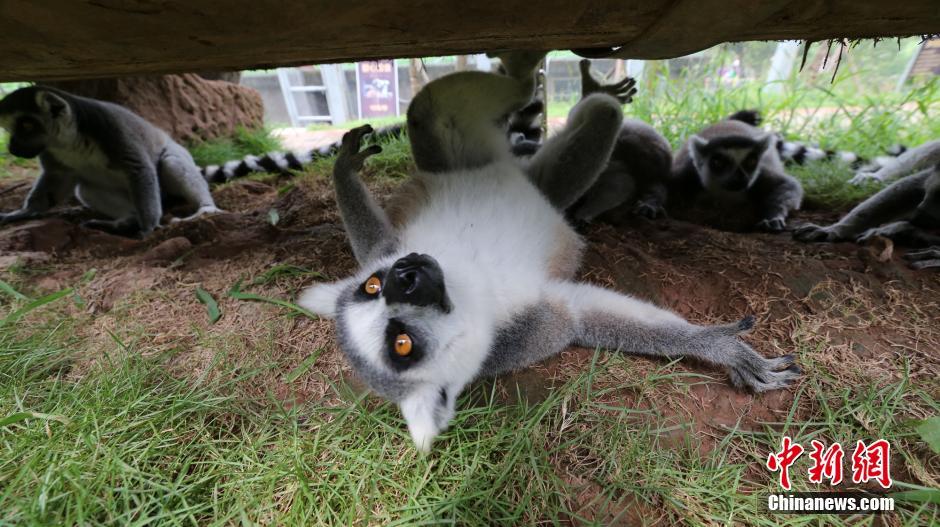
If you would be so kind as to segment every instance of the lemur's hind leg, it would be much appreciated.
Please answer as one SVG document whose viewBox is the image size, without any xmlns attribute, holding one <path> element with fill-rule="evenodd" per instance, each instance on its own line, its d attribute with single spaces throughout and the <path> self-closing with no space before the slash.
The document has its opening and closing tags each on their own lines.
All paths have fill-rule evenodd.
<svg viewBox="0 0 940 527">
<path fill-rule="evenodd" d="M 828 226 L 821 226 L 810 224 L 801 226 L 794 230 L 793 237 L 799 241 L 810 242 L 831 242 L 855 239 L 870 229 L 910 215 L 925 196 L 924 184 L 932 171 L 926 170 L 899 180 L 864 201 L 853 209 L 837 222 Z"/>
<path fill-rule="evenodd" d="M 124 236 L 131 236 L 140 232 L 141 228 L 136 209 L 130 197 L 121 191 L 109 188 L 92 186 L 86 183 L 79 183 L 74 191 L 76 196 L 82 204 L 95 211 L 109 216 L 113 219 L 106 220 L 102 219 L 94 219 L 83 222 L 83 226 Z"/>
<path fill-rule="evenodd" d="M 348 131 L 343 137 L 334 166 L 333 177 L 338 208 L 355 257 L 360 264 L 365 264 L 388 249 L 394 240 L 393 228 L 387 215 L 376 202 L 357 174 L 367 158 L 382 151 L 380 145 L 372 145 L 360 151 L 361 139 L 367 134 L 372 132 L 372 126 L 366 125 Z"/>
<path fill-rule="evenodd" d="M 940 245 L 938 245 L 924 250 L 909 252 L 903 257 L 910 262 L 910 267 L 917 270 L 929 268 L 940 268 Z"/>
<path fill-rule="evenodd" d="M 505 129 L 510 115 L 526 106 L 533 98 L 535 83 L 535 69 L 544 52 L 519 52 L 504 55 L 508 75 L 470 71 L 460 72 L 443 77 L 429 84 L 414 97 L 408 109 L 407 123 L 413 158 L 418 168 L 428 172 L 441 172 L 475 168 L 500 160 L 512 159 Z"/>
<path fill-rule="evenodd" d="M 171 144 L 160 158 L 157 169 L 161 190 L 164 194 L 180 197 L 195 212 L 183 218 L 174 218 L 173 221 L 189 221 L 205 214 L 210 214 L 222 212 L 214 203 L 208 183 L 199 170 L 188 151 L 176 144 Z"/>
<path fill-rule="evenodd" d="M 893 180 L 915 171 L 923 169 L 940 163 L 940 138 L 908 150 L 875 172 L 859 172 L 848 182 L 852 184 L 860 184 L 871 180 L 882 182 Z"/>
<path fill-rule="evenodd" d="M 533 157 L 528 168 L 528 174 L 537 187 L 546 195 L 551 203 L 560 210 L 566 210 L 583 196 L 593 185 L 608 162 L 623 120 L 623 115 L 619 102 L 611 96 L 600 94 L 593 94 L 581 100 L 570 112 L 564 129 L 549 139 Z"/>
<path fill-rule="evenodd" d="M 570 217 L 578 221 L 588 222 L 607 211 L 612 209 L 624 203 L 632 196 L 637 196 L 637 185 L 635 181 L 620 163 L 612 161 L 601 173 L 598 177 L 595 184 L 591 186 L 579 201 L 569 211 Z"/>
</svg>

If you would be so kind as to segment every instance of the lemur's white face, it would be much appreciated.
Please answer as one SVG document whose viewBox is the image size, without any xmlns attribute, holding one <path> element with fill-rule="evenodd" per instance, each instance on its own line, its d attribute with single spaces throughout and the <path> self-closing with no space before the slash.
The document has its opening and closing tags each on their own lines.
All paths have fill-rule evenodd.
<svg viewBox="0 0 940 527">
<path fill-rule="evenodd" d="M 413 253 L 397 258 L 385 258 L 352 277 L 329 284 L 318 284 L 306 290 L 298 301 L 300 305 L 320 315 L 336 319 L 337 340 L 344 354 L 362 379 L 377 393 L 399 404 L 415 443 L 420 450 L 427 451 L 436 435 L 446 428 L 453 415 L 456 397 L 473 378 L 485 359 L 492 333 L 484 310 L 470 308 L 476 301 L 473 288 L 466 286 L 467 280 L 449 278 L 434 257 Z"/>
<path fill-rule="evenodd" d="M 761 158 L 773 142 L 771 134 L 767 133 L 756 137 L 732 136 L 708 140 L 696 135 L 690 139 L 690 155 L 704 187 L 709 189 L 735 192 L 745 190 L 751 186 L 758 176 Z"/>
</svg>

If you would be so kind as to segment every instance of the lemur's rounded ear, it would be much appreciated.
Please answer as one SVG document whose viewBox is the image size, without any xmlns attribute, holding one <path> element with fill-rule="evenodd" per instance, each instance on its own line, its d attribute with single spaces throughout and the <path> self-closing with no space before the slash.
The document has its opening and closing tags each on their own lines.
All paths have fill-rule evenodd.
<svg viewBox="0 0 940 527">
<path fill-rule="evenodd" d="M 298 305 L 316 314 L 325 318 L 335 318 L 337 307 L 337 301 L 344 288 L 348 285 L 349 280 L 342 280 L 330 283 L 316 284 L 303 291 L 297 300 Z"/>
<path fill-rule="evenodd" d="M 756 143 L 760 148 L 760 150 L 766 150 L 773 143 L 774 137 L 773 133 L 769 132 L 766 132 L 761 135 L 755 138 Z"/>
<path fill-rule="evenodd" d="M 708 140 L 705 139 L 698 135 L 692 135 L 689 141 L 690 149 L 690 154 L 697 163 L 703 156 L 705 147 L 708 145 Z"/>
<path fill-rule="evenodd" d="M 54 118 L 66 115 L 71 111 L 67 101 L 55 93 L 43 90 L 38 90 L 36 94 L 36 102 L 40 109 Z"/>
</svg>

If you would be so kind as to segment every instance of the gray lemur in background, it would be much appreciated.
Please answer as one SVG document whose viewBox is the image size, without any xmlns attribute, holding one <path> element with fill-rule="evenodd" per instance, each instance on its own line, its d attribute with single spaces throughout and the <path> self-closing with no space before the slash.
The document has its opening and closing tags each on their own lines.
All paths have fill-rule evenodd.
<svg viewBox="0 0 940 527">
<path fill-rule="evenodd" d="M 569 213 L 575 220 L 590 221 L 602 213 L 629 201 L 633 203 L 632 209 L 634 213 L 650 218 L 656 218 L 664 215 L 667 196 L 666 182 L 669 176 L 672 163 L 672 152 L 670 144 L 654 127 L 641 120 L 624 118 L 607 164 L 599 175 L 596 182 Z M 611 85 L 602 85 L 590 74 L 591 60 L 584 59 L 579 62 L 582 84 L 582 98 L 597 93 L 607 93 L 613 95 L 623 86 L 629 86 L 628 98 L 617 97 L 621 103 L 629 103 L 636 92 L 634 79 L 627 77 Z"/>
<path fill-rule="evenodd" d="M 572 108 L 565 129 L 552 136 L 526 164 L 512 155 L 506 133 L 508 115 L 531 102 L 535 68 L 545 53 L 517 52 L 502 55 L 508 75 L 466 71 L 445 76 L 426 85 L 411 102 L 406 119 L 417 172 L 397 192 L 386 211 L 378 205 L 357 175 L 367 158 L 382 149 L 376 145 L 360 150 L 360 142 L 372 129 L 365 125 L 345 135 L 334 168 L 335 198 L 359 268 L 352 276 L 330 283 L 316 284 L 300 295 L 299 304 L 324 317 L 335 318 L 337 343 L 351 365 L 374 391 L 398 404 L 417 448 L 425 452 L 454 417 L 456 399 L 472 380 L 528 367 L 573 345 L 666 357 L 690 357 L 724 368 L 734 385 L 758 392 L 785 387 L 800 375 L 792 355 L 766 360 L 737 337 L 754 326 L 753 316 L 728 325 L 699 326 L 655 305 L 600 287 L 573 281 L 586 244 L 567 222 L 563 212 L 593 187 L 615 146 L 623 117 L 619 102 L 606 94 L 589 95 Z"/>
<path fill-rule="evenodd" d="M 796 179 L 786 173 L 776 146 L 777 138 L 773 133 L 764 131 L 737 118 L 735 114 L 730 118 L 706 127 L 687 141 L 677 154 L 674 161 L 670 200 L 691 201 L 702 195 L 728 208 L 741 205 L 749 206 L 757 221 L 755 226 L 761 230 L 775 232 L 784 230 L 787 218 L 791 211 L 800 209 L 803 193 L 802 186 Z"/>
<path fill-rule="evenodd" d="M 0 223 L 34 217 L 67 200 L 73 195 L 85 206 L 112 219 L 87 221 L 85 225 L 122 234 L 148 235 L 158 226 L 168 199 L 181 201 L 194 211 L 186 220 L 208 213 L 218 212 L 206 181 L 187 150 L 175 142 L 164 132 L 125 108 L 111 103 L 76 96 L 52 88 L 34 86 L 18 89 L 0 101 L 0 125 L 10 132 L 9 151 L 14 156 L 28 158 L 38 157 L 43 170 L 20 210 L 0 214 Z"/>
<path fill-rule="evenodd" d="M 669 177 L 672 161 L 671 147 L 666 139 L 650 125 L 638 119 L 624 119 L 621 126 L 608 162 L 590 189 L 567 210 L 569 217 L 579 222 L 590 221 L 607 211 L 628 202 L 633 203 L 633 212 L 653 219 L 663 215 L 667 194 L 666 182 Z M 514 113 L 510 121 L 510 137 L 513 153 L 520 157 L 534 154 L 540 147 L 541 132 L 536 119 L 543 108 L 541 101 L 534 101 L 519 112 Z M 630 103 L 637 91 L 635 79 L 628 77 L 604 85 L 591 75 L 591 60 L 583 59 L 579 64 L 581 79 L 581 95 L 582 99 L 597 93 L 609 94 L 623 104 Z"/>
<path fill-rule="evenodd" d="M 923 251 L 911 252 L 905 255 L 915 269 L 940 267 L 940 235 L 931 234 L 924 229 L 940 229 L 940 140 L 936 140 L 907 151 L 897 158 L 897 163 L 892 164 L 877 172 L 872 179 L 889 180 L 911 172 L 916 172 L 901 178 L 859 204 L 837 222 L 829 226 L 805 225 L 794 230 L 794 239 L 806 242 L 856 241 L 861 243 L 876 236 L 887 237 L 901 244 L 916 247 L 931 247 Z"/>
</svg>

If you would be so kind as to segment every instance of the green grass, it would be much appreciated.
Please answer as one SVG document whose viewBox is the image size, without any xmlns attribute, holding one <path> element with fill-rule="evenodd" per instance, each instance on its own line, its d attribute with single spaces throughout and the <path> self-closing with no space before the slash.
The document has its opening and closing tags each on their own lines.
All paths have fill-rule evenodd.
<svg viewBox="0 0 940 527">
<path fill-rule="evenodd" d="M 367 119 L 361 119 L 348 121 L 339 126 L 335 126 L 330 124 L 316 123 L 307 126 L 307 129 L 315 131 L 318 130 L 326 130 L 338 128 L 351 129 L 366 124 L 370 124 L 376 129 L 404 122 L 406 116 L 402 116 Z"/>
<path fill-rule="evenodd" d="M 845 442 L 873 435 L 891 440 L 894 453 L 917 460 L 919 454 L 911 449 L 910 428 L 897 417 L 914 398 L 940 414 L 940 404 L 906 381 L 879 388 L 871 386 L 822 387 L 812 377 L 800 390 L 795 405 L 817 389 L 827 396 L 808 422 L 767 423 L 764 432 L 720 431 L 715 453 L 702 459 L 692 438 L 666 448 L 661 442 L 686 425 L 662 420 L 655 412 L 600 404 L 606 390 L 597 388 L 611 369 L 628 368 L 634 359 L 598 354 L 588 369 L 538 403 L 505 403 L 493 394 L 493 383 L 481 383 L 462 398 L 457 418 L 428 457 L 416 453 L 394 406 L 357 395 L 342 383 L 333 387 L 345 403 L 334 408 L 310 404 L 287 410 L 274 403 L 239 399 L 233 387 L 259 373 L 220 362 L 226 380 L 184 380 L 167 375 L 164 356 L 143 357 L 133 343 L 116 338 L 104 361 L 76 382 L 67 378 L 76 349 L 67 320 L 22 337 L 9 330 L 0 330 L 0 417 L 25 411 L 43 415 L 0 427 L 0 525 L 189 525 L 268 524 L 285 525 L 416 524 L 505 525 L 558 524 L 577 515 L 572 497 L 577 490 L 561 467 L 587 475 L 600 485 L 594 503 L 610 503 L 613 517 L 654 511 L 668 523 L 774 525 L 783 518 L 765 514 L 761 498 L 773 489 L 773 481 L 753 479 L 753 472 L 784 432 L 801 441 L 822 437 Z M 667 365 L 615 389 L 643 393 L 658 384 L 672 383 L 679 374 Z M 897 517 L 900 525 L 926 525 L 940 520 L 937 507 L 905 504 Z M 838 518 L 788 516 L 795 525 L 809 525 Z"/>
<path fill-rule="evenodd" d="M 22 175 L 24 169 L 38 168 L 38 162 L 34 159 L 25 159 L 16 157 L 10 154 L 7 149 L 7 144 L 9 137 L 8 133 L 4 130 L 0 128 L 0 181 L 13 176 L 18 176 Z"/>
<path fill-rule="evenodd" d="M 279 140 L 267 128 L 255 129 L 239 128 L 232 136 L 189 145 L 188 147 L 197 165 L 204 166 L 223 163 L 232 160 L 240 159 L 247 155 L 260 155 L 268 152 L 281 150 L 282 146 Z"/>
</svg>

